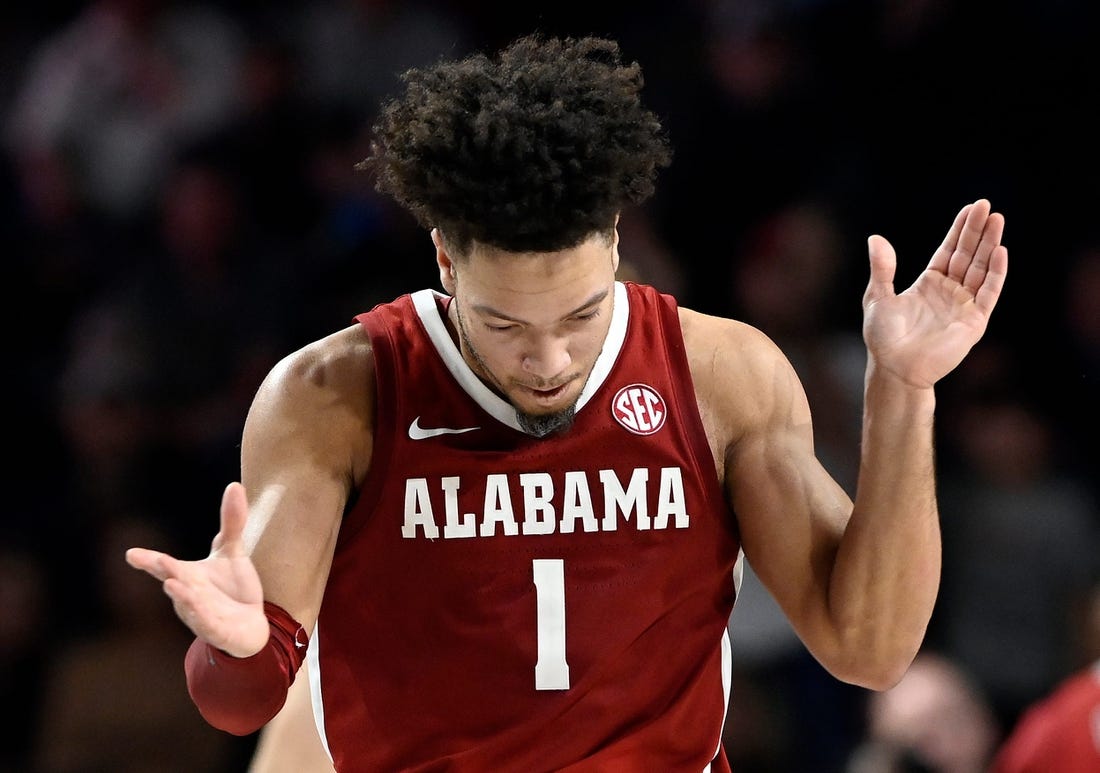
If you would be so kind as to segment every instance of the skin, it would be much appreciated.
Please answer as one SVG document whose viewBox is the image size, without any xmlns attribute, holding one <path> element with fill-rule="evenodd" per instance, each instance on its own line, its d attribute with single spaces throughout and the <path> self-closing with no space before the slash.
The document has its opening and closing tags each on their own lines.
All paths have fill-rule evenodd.
<svg viewBox="0 0 1100 773">
<path fill-rule="evenodd" d="M 619 262 L 617 230 L 608 241 L 595 236 L 577 248 L 544 255 L 519 255 L 483 246 L 477 252 L 477 269 L 467 271 L 459 267 L 471 261 L 451 256 L 439 231 L 432 231 L 443 288 L 456 299 L 448 309 L 449 322 L 466 360 L 482 380 L 517 409 L 523 423 L 566 429 L 571 422 L 571 414 L 596 360 L 610 325 L 615 274 Z"/>
<path fill-rule="evenodd" d="M 263 729 L 259 736 L 246 773 L 336 773 L 321 741 L 313 716 L 309 688 L 309 679 L 301 670 L 290 687 L 286 702 L 281 710 Z"/>
<path fill-rule="evenodd" d="M 698 401 L 719 477 L 737 515 L 745 555 L 821 664 L 840 680 L 882 691 L 899 682 L 923 640 L 939 586 L 941 554 L 933 463 L 934 384 L 958 365 L 984 332 L 1005 280 L 1008 256 L 1001 240 L 1005 220 L 983 198 L 962 208 L 927 267 L 907 291 L 894 293 L 895 251 L 884 237 L 869 237 L 870 277 L 864 297 L 864 338 L 868 348 L 861 469 L 854 503 L 814 455 L 810 407 L 790 362 L 763 333 L 742 323 L 681 309 L 680 316 Z M 374 406 L 373 361 L 368 339 L 356 324 L 305 347 L 279 362 L 261 385 L 247 419 L 242 440 L 242 479 L 227 486 L 221 505 L 221 527 L 208 558 L 191 562 L 139 547 L 126 551 L 127 562 L 161 581 L 181 620 L 198 636 L 235 656 L 249 656 L 263 647 L 269 635 L 262 599 L 280 604 L 310 632 L 316 622 L 344 506 L 370 466 Z M 469 255 L 452 256 L 438 233 L 433 234 L 442 285 L 456 297 L 449 310 L 452 333 L 473 370 L 521 411 L 538 416 L 566 411 L 578 397 L 609 328 L 618 243 L 596 235 L 576 247 L 555 253 L 511 255 L 476 244 Z"/>
</svg>

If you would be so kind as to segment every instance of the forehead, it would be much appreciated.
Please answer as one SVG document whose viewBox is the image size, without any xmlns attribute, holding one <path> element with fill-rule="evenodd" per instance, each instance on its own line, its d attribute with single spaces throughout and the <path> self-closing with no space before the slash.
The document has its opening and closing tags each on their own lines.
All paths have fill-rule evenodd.
<svg viewBox="0 0 1100 773">
<path fill-rule="evenodd" d="M 570 249 L 546 253 L 513 253 L 478 246 L 457 267 L 456 294 L 466 308 L 484 314 L 500 313 L 508 317 L 537 324 L 554 321 L 576 310 L 614 282 L 613 248 L 609 241 L 596 237 Z"/>
</svg>

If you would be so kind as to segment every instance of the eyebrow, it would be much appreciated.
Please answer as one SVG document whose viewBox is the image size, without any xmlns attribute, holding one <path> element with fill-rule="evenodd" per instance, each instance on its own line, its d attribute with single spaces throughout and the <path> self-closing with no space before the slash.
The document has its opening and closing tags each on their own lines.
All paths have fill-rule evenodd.
<svg viewBox="0 0 1100 773">
<path fill-rule="evenodd" d="M 486 305 L 477 304 L 472 306 L 472 310 L 484 316 L 490 316 L 499 319 L 520 324 L 528 325 L 530 323 L 525 320 L 513 317 L 491 307 Z M 582 304 L 563 316 L 562 319 L 566 319 L 575 315 L 604 300 L 608 296 L 609 290 L 605 288 L 597 292 L 591 296 Z"/>
</svg>

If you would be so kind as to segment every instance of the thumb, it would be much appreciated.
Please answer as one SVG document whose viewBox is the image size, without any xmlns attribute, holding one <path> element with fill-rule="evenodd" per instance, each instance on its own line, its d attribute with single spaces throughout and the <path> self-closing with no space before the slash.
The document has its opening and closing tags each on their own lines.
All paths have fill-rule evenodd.
<svg viewBox="0 0 1100 773">
<path fill-rule="evenodd" d="M 214 541 L 213 546 L 215 550 L 220 550 L 228 557 L 237 557 L 245 555 L 242 536 L 248 516 L 248 504 L 245 489 L 240 482 L 234 481 L 227 486 L 223 494 L 220 511 L 220 530 Z"/>
<path fill-rule="evenodd" d="M 896 252 L 888 240 L 878 234 L 868 236 L 868 248 L 870 267 L 870 276 L 863 300 L 864 307 L 883 298 L 894 295 L 893 283 L 896 269 Z"/>
</svg>

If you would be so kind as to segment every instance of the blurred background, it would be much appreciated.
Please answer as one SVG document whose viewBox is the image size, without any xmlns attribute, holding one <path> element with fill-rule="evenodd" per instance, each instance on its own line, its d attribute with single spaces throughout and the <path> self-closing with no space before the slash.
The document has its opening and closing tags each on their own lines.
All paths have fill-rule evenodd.
<svg viewBox="0 0 1100 773">
<path fill-rule="evenodd" d="M 437 285 L 429 236 L 355 172 L 375 110 L 407 67 L 498 46 L 526 32 L 612 35 L 646 74 L 646 99 L 668 127 L 676 155 L 651 202 L 623 217 L 621 250 L 626 273 L 677 295 L 686 306 L 755 323 L 784 348 L 807 386 L 821 458 L 851 493 L 857 465 L 863 355 L 860 326 L 868 234 L 885 234 L 899 251 L 899 290 L 923 268 L 960 206 L 982 196 L 1006 215 L 1012 271 L 986 338 L 939 387 L 937 442 L 945 557 L 943 585 L 924 651 L 899 689 L 877 695 L 833 681 L 806 653 L 750 570 L 732 622 L 735 676 L 725 743 L 737 773 L 883 773 L 912 770 L 977 773 L 1026 707 L 1099 654 L 1100 528 L 1097 401 L 1100 370 L 1100 271 L 1097 9 L 1089 0 L 679 0 L 571 4 L 426 0 L 338 0 L 208 3 L 159 0 L 9 4 L 0 14 L 0 229 L 9 437 L 0 557 L 0 685 L 10 716 L 0 727 L 0 771 L 39 773 L 243 772 L 257 739 L 226 736 L 202 724 L 185 693 L 181 659 L 190 639 L 155 582 L 124 566 L 123 548 L 146 544 L 198 559 L 209 550 L 223 486 L 239 474 L 238 440 L 249 403 L 265 372 L 283 355 L 405 291 Z"/>
</svg>

